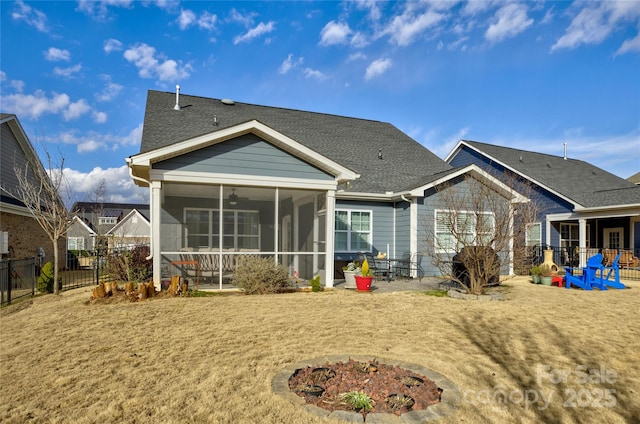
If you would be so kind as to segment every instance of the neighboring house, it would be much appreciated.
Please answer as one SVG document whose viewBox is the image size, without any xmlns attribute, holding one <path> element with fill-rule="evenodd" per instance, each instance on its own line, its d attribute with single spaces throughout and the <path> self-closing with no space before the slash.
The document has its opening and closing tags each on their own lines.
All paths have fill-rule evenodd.
<svg viewBox="0 0 640 424">
<path fill-rule="evenodd" d="M 135 208 L 124 217 L 112 228 L 106 233 L 109 249 L 132 248 L 139 245 L 148 245 L 150 242 L 151 227 L 148 218 Z"/>
<path fill-rule="evenodd" d="M 536 192 L 536 200 L 540 206 L 539 222 L 531 224 L 528 242 L 529 246 L 539 244 L 567 249 L 568 256 L 577 250 L 581 253 L 578 262 L 584 266 L 588 255 L 601 249 L 634 250 L 636 257 L 640 251 L 640 187 L 627 180 L 621 178 L 588 163 L 578 160 L 466 140 L 461 140 L 445 160 L 453 166 L 466 166 L 473 164 L 499 174 L 509 173 L 517 175 L 532 186 Z"/>
<path fill-rule="evenodd" d="M 85 219 L 75 215 L 72 219 L 69 227 L 67 231 L 67 249 L 72 251 L 93 250 L 95 247 L 95 243 L 97 235 L 89 222 Z"/>
<path fill-rule="evenodd" d="M 44 260 L 53 260 L 53 245 L 47 234 L 34 219 L 24 204 L 12 195 L 18 187 L 18 178 L 15 172 L 15 166 L 25 169 L 29 162 L 33 164 L 42 165 L 38 156 L 22 127 L 16 115 L 2 113 L 0 117 L 0 186 L 3 190 L 0 190 L 0 257 L 5 258 L 22 258 L 38 256 L 39 248 L 44 254 Z M 60 251 L 64 251 L 65 238 L 61 237 L 59 241 Z M 35 172 L 29 172 L 32 177 Z"/>
<path fill-rule="evenodd" d="M 433 240 L 426 239 L 424 226 L 436 226 L 436 214 L 445 212 L 434 208 L 439 193 L 435 188 L 449 182 L 452 190 L 464 189 L 465 175 L 472 175 L 484 181 L 504 197 L 504 202 L 525 201 L 509 191 L 508 187 L 475 165 L 455 169 L 389 123 L 221 100 L 149 90 L 140 153 L 126 159 L 136 185 L 150 187 L 151 247 L 154 264 L 154 282 L 157 286 L 170 278 L 174 267 L 187 258 L 209 266 L 222 287 L 224 275 L 239 255 L 254 254 L 270 256 L 306 280 L 320 274 L 326 286 L 332 286 L 339 265 L 358 257 L 360 252 L 386 253 L 393 258 L 407 252 L 422 259 L 421 265 L 427 275 L 438 274 L 429 257 L 416 254 L 433 249 Z"/>
<path fill-rule="evenodd" d="M 627 179 L 629 181 L 637 185 L 640 185 L 640 172 L 638 172 L 636 173 Z"/>
<path fill-rule="evenodd" d="M 120 203 L 94 202 L 77 202 L 71 207 L 74 212 L 74 219 L 70 228 L 67 234 L 68 241 L 67 250 L 94 250 L 99 244 L 101 239 L 104 239 L 105 246 L 113 247 L 107 239 L 109 233 L 113 236 L 112 230 L 119 223 L 134 211 L 138 211 L 138 213 L 144 217 L 148 216 L 149 210 L 149 206 L 144 204 Z M 149 234 L 147 231 L 146 238 L 148 240 Z"/>
</svg>

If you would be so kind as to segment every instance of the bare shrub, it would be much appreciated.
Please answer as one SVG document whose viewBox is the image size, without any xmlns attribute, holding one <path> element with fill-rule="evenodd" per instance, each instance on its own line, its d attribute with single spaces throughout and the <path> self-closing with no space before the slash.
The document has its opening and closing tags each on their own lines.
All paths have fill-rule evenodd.
<svg viewBox="0 0 640 424">
<path fill-rule="evenodd" d="M 443 275 L 447 275 L 463 289 L 473 294 L 482 294 L 499 272 L 512 268 L 516 258 L 521 258 L 526 254 L 524 242 L 528 224 L 536 221 L 538 208 L 533 198 L 531 185 L 513 175 L 496 175 L 487 170 L 469 173 L 454 180 L 441 184 L 435 188 L 435 202 L 434 207 L 437 212 L 436 221 L 423 222 L 426 232 L 428 249 L 434 264 Z M 467 271 L 462 275 L 452 272 L 453 255 L 464 250 L 465 254 L 457 256 L 458 264 Z"/>
<path fill-rule="evenodd" d="M 290 281 L 287 270 L 282 264 L 275 264 L 273 257 L 245 256 L 239 256 L 233 278 L 233 283 L 238 287 L 243 289 L 246 294 L 262 294 L 277 293 L 290 286 Z"/>
</svg>

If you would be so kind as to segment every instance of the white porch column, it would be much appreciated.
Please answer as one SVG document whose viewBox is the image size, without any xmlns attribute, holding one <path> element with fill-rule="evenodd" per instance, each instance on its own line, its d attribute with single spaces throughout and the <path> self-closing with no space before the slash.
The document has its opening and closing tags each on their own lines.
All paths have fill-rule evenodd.
<svg viewBox="0 0 640 424">
<path fill-rule="evenodd" d="M 156 290 L 161 291 L 161 242 L 160 238 L 161 194 L 161 189 L 162 185 L 160 181 L 152 181 L 150 184 L 150 208 L 151 230 L 151 253 L 153 256 L 153 282 Z"/>
<path fill-rule="evenodd" d="M 552 245 L 551 244 L 551 221 L 548 215 L 547 215 L 546 219 L 545 232 L 545 244 L 548 246 Z"/>
<path fill-rule="evenodd" d="M 418 252 L 418 207 L 417 198 L 409 198 L 410 218 L 410 251 L 412 256 Z M 411 269 L 411 278 L 418 278 L 417 272 L 418 274 L 418 269 Z"/>
<path fill-rule="evenodd" d="M 326 287 L 333 287 L 334 279 L 334 263 L 335 259 L 334 250 L 335 203 L 335 190 L 328 190 L 326 194 L 326 215 L 325 224 L 326 228 L 325 233 L 325 269 L 326 273 L 325 278 L 326 279 L 325 284 Z"/>
<path fill-rule="evenodd" d="M 578 220 L 579 224 L 579 250 L 580 254 L 579 261 L 579 267 L 585 267 L 587 262 L 586 241 L 587 237 L 586 226 L 587 219 L 582 218 Z"/>
</svg>

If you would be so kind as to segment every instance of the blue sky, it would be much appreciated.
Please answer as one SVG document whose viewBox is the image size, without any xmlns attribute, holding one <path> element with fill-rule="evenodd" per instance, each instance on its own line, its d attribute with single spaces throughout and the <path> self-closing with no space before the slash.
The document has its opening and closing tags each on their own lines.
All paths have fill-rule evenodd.
<svg viewBox="0 0 640 424">
<path fill-rule="evenodd" d="M 275 2 L 133 1 L 2 1 L 1 6 L 1 112 L 16 114 L 33 144 L 65 157 L 74 200 L 91 200 L 96 185 L 105 178 L 110 201 L 147 202 L 146 191 L 134 188 L 123 159 L 139 151 L 147 89 L 175 92 L 176 83 L 184 94 L 357 117 L 390 122 L 444 159 L 459 139 L 468 139 L 562 156 L 565 141 L 569 157 L 584 160 L 626 179 L 640 169 L 640 1 L 446 1 L 406 2 L 360 1 Z"/>
</svg>

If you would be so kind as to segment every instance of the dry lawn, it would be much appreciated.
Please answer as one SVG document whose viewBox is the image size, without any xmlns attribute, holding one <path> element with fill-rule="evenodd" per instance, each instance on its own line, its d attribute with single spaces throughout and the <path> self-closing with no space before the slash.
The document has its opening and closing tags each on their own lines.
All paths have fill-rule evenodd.
<svg viewBox="0 0 640 424">
<path fill-rule="evenodd" d="M 531 285 L 522 278 L 507 281 L 505 302 L 464 301 L 409 292 L 363 294 L 343 291 L 257 296 L 230 296 L 158 299 L 132 304 L 87 305 L 91 288 L 40 297 L 0 311 L 0 422 L 7 423 L 324 423 L 338 422 L 312 415 L 271 391 L 271 379 L 285 367 L 306 359 L 329 355 L 367 355 L 416 363 L 441 373 L 456 384 L 462 395 L 460 408 L 439 423 L 592 423 L 640 422 L 640 332 L 637 325 L 640 306 L 640 283 L 629 283 L 630 289 L 589 292 Z M 606 369 L 606 375 L 591 374 L 593 381 L 587 383 L 585 375 Z"/>
</svg>

